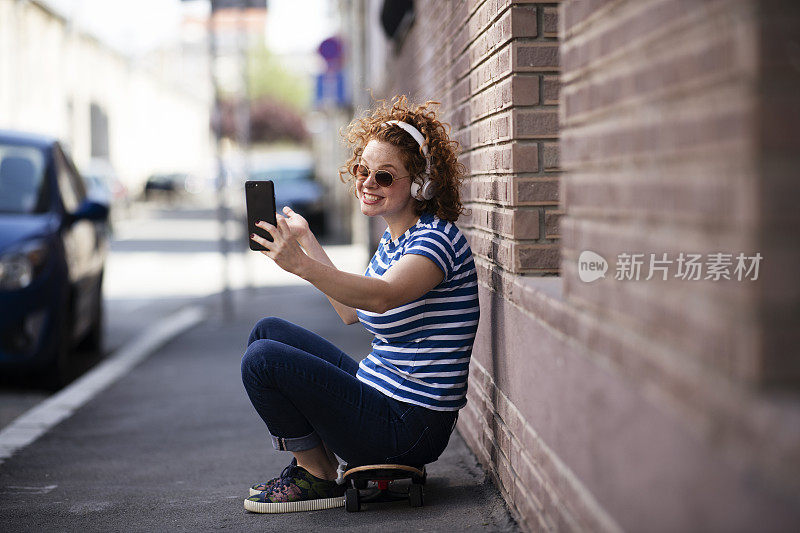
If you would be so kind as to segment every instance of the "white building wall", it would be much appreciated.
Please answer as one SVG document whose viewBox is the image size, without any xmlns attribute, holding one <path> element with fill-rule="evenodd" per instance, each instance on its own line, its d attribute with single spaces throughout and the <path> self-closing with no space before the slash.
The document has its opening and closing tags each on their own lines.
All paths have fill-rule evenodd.
<svg viewBox="0 0 800 533">
<path fill-rule="evenodd" d="M 207 77 L 177 84 L 175 73 L 138 64 L 131 59 L 106 47 L 96 39 L 73 30 L 67 21 L 34 1 L 26 0 L 0 0 L 0 128 L 30 131 L 58 136 L 68 144 L 78 166 L 85 165 L 91 157 L 90 105 L 95 102 L 108 116 L 110 159 L 123 181 L 134 191 L 141 187 L 149 174 L 162 171 L 183 171 L 206 174 L 212 159 L 212 137 L 209 129 L 210 89 Z"/>
</svg>

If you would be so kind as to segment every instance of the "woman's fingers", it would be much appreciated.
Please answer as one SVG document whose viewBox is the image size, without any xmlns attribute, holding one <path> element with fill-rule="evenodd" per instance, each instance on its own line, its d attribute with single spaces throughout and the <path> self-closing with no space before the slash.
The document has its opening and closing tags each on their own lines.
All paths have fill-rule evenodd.
<svg viewBox="0 0 800 533">
<path fill-rule="evenodd" d="M 289 206 L 285 206 L 282 211 L 288 215 L 286 216 L 290 216 L 294 214 L 294 212 Z"/>
<path fill-rule="evenodd" d="M 254 233 L 250 235 L 250 239 L 260 245 L 268 249 L 272 243 L 266 239 Z"/>
<path fill-rule="evenodd" d="M 255 225 L 267 231 L 274 239 L 278 236 L 282 236 L 280 228 L 273 225 L 267 222 L 263 221 L 258 221 Z"/>
<path fill-rule="evenodd" d="M 278 226 L 279 231 L 288 233 L 292 233 L 288 225 L 286 218 L 282 217 L 281 218 L 277 220 Z"/>
</svg>

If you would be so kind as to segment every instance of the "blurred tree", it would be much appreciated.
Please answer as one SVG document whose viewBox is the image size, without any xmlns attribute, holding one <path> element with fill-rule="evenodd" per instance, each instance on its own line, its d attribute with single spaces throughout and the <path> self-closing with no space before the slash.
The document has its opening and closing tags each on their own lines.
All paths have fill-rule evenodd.
<svg viewBox="0 0 800 533">
<path fill-rule="evenodd" d="M 249 83 L 249 93 L 254 100 L 268 95 L 274 100 L 286 103 L 298 111 L 305 112 L 310 108 L 312 91 L 310 77 L 297 72 L 293 72 L 284 67 L 280 61 L 266 46 L 262 45 L 251 49 L 248 55 Z"/>
<path fill-rule="evenodd" d="M 303 116 L 299 113 L 284 103 L 269 96 L 263 96 L 250 102 L 250 140 L 254 143 L 272 143 L 279 142 L 306 143 L 309 139 Z M 220 101 L 220 113 L 219 132 L 220 136 L 235 139 L 237 135 L 237 124 L 236 115 L 238 107 L 238 101 L 231 98 Z"/>
<path fill-rule="evenodd" d="M 311 77 L 292 72 L 284 67 L 278 58 L 262 45 L 250 49 L 248 56 L 248 87 L 250 98 L 250 141 L 254 143 L 270 143 L 283 141 L 305 143 L 309 138 L 304 121 L 304 114 L 311 107 Z M 221 136 L 233 139 L 237 138 L 237 107 L 242 102 L 235 95 L 224 95 L 221 102 L 219 132 Z"/>
</svg>

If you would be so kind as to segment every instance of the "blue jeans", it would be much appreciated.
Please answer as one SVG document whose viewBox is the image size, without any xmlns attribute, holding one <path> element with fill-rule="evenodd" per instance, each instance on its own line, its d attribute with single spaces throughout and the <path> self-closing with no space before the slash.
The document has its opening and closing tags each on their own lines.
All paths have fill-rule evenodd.
<svg viewBox="0 0 800 533">
<path fill-rule="evenodd" d="M 260 320 L 252 331 L 241 365 L 243 383 L 252 404 L 267 426 L 276 449 L 294 451 L 308 450 L 324 442 L 329 449 L 349 464 L 393 463 L 421 465 L 435 461 L 444 450 L 457 420 L 457 411 L 437 411 L 393 399 L 356 378 L 358 363 L 325 339 L 303 328 L 281 319 L 271 317 Z"/>
</svg>

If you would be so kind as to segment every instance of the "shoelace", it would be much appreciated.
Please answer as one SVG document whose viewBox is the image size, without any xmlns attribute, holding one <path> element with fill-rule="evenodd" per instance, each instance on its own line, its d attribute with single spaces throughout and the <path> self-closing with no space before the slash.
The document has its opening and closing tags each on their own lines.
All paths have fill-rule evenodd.
<svg viewBox="0 0 800 533">
<path fill-rule="evenodd" d="M 291 484 L 292 484 L 294 476 L 298 468 L 295 458 L 288 466 L 284 468 L 277 483 L 282 490 Z"/>
</svg>

